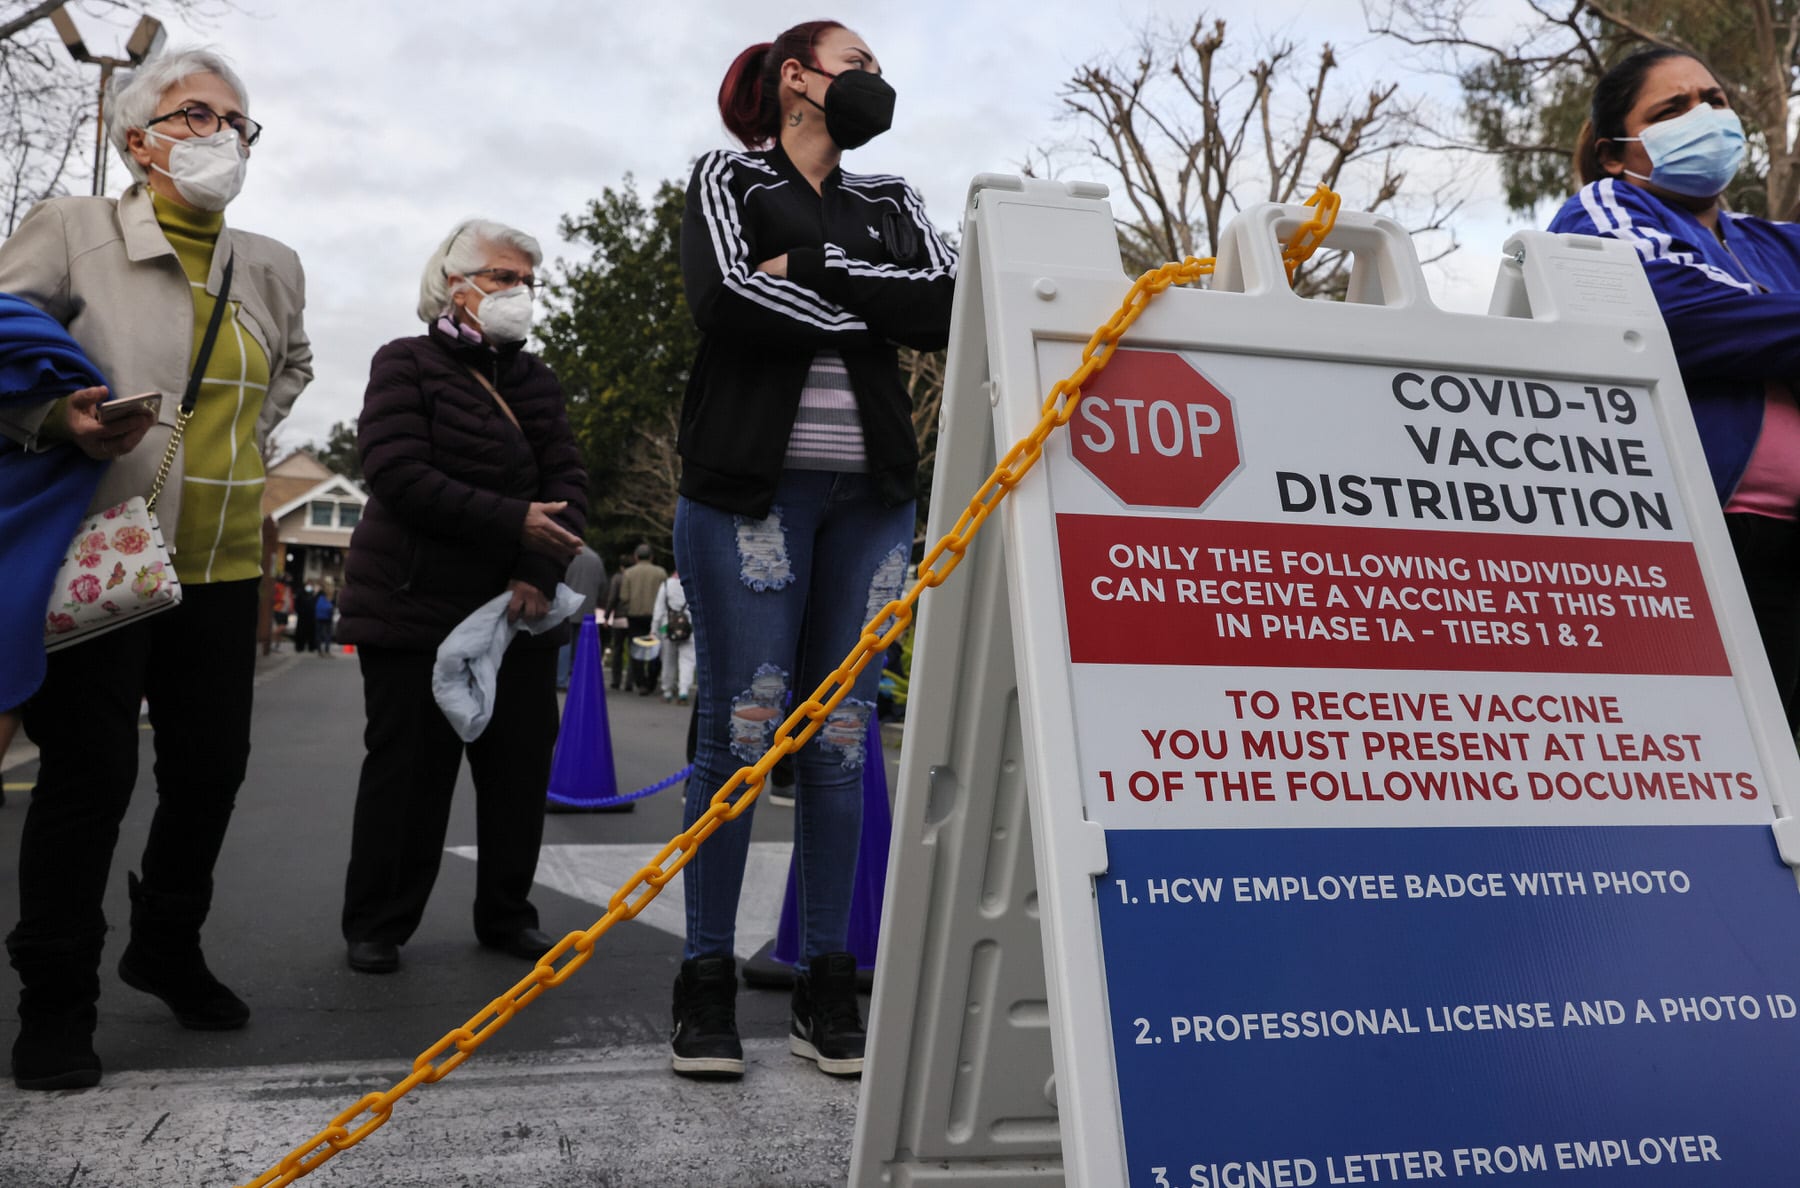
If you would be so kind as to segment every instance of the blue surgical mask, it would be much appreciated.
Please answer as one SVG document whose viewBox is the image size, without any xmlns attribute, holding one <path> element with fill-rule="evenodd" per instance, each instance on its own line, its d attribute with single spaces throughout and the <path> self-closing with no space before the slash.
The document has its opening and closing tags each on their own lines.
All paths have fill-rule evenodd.
<svg viewBox="0 0 1800 1188">
<path fill-rule="evenodd" d="M 1712 198 L 1723 191 L 1743 164 L 1747 149 L 1741 122 L 1734 110 L 1701 104 L 1676 118 L 1647 126 L 1640 137 L 1614 137 L 1613 141 L 1641 141 L 1653 166 L 1649 177 L 1627 171 L 1628 175 L 1680 195 L 1697 198 Z"/>
</svg>

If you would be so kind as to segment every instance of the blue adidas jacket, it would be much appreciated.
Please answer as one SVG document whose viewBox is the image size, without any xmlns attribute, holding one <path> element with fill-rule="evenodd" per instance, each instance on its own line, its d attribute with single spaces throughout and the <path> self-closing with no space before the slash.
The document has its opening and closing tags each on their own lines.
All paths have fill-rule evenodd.
<svg viewBox="0 0 1800 1188">
<path fill-rule="evenodd" d="M 1726 212 L 1722 216 L 1723 243 L 1688 211 L 1667 203 L 1641 187 L 1611 178 L 1588 184 L 1565 202 L 1549 225 L 1550 231 L 1609 236 L 1631 244 L 1638 253 L 1667 324 L 1719 498 L 1725 503 L 1741 479 L 1761 431 L 1767 379 L 1800 380 L 1800 225 Z"/>
<path fill-rule="evenodd" d="M 1670 333 L 1720 504 L 1731 498 L 1762 432 L 1764 385 L 1769 379 L 1800 380 L 1800 225 L 1723 212 L 1724 244 L 1691 214 L 1638 186 L 1606 177 L 1577 191 L 1550 222 L 1550 230 L 1622 239 L 1637 251 Z"/>
</svg>

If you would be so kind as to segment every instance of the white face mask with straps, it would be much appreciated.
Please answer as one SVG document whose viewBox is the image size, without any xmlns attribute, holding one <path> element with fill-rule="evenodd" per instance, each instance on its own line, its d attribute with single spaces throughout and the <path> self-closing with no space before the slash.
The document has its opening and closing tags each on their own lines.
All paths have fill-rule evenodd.
<svg viewBox="0 0 1800 1188">
<path fill-rule="evenodd" d="M 468 311 L 478 323 L 484 335 L 495 343 L 509 343 L 524 342 L 532 326 L 534 310 L 532 292 L 522 284 L 491 292 L 484 292 L 472 282 L 465 280 L 464 285 L 477 295 L 477 305 Z"/>
<path fill-rule="evenodd" d="M 146 127 L 144 135 L 170 141 L 169 168 L 151 167 L 168 176 L 183 199 L 198 209 L 209 211 L 222 211 L 240 192 L 248 168 L 239 133 L 228 127 L 206 137 L 176 138 Z"/>
</svg>

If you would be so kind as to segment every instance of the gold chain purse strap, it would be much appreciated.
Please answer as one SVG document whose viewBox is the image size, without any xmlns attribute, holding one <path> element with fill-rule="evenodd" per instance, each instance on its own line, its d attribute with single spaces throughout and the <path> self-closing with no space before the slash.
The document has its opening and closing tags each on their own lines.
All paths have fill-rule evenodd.
<svg viewBox="0 0 1800 1188">
<path fill-rule="evenodd" d="M 174 462 L 187 426 L 193 415 L 206 369 L 218 335 L 229 299 L 235 258 L 229 255 L 223 270 L 220 288 L 179 409 L 177 421 L 157 471 L 146 506 L 149 511 L 154 511 Z"/>
</svg>

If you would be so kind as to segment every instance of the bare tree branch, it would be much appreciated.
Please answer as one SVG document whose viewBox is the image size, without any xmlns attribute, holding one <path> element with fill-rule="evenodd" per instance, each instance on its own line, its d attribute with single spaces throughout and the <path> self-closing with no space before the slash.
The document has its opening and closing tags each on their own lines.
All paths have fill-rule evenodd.
<svg viewBox="0 0 1800 1188">
<path fill-rule="evenodd" d="M 1346 201 L 1361 209 L 1393 208 L 1403 216 L 1409 202 L 1434 212 L 1420 230 L 1441 233 L 1445 214 L 1460 202 L 1447 193 L 1401 197 L 1407 174 L 1397 164 L 1399 152 L 1419 141 L 1416 111 L 1398 100 L 1398 85 L 1384 82 L 1356 94 L 1341 81 L 1339 60 L 1332 46 L 1324 44 L 1301 77 L 1300 47 L 1291 41 L 1269 41 L 1251 54 L 1237 53 L 1225 22 L 1202 13 L 1179 32 L 1154 25 L 1143 28 L 1133 57 L 1096 59 L 1078 70 L 1063 89 L 1064 117 L 1077 126 L 1082 155 L 1115 178 L 1122 251 L 1134 271 L 1218 247 L 1218 236 L 1228 218 L 1251 196 L 1291 203 L 1322 181 L 1347 190 Z M 1310 294 L 1339 290 L 1348 277 L 1342 259 L 1302 274 L 1301 284 Z M 1039 154 L 1049 169 L 1050 152 Z"/>
<path fill-rule="evenodd" d="M 1620 9 L 1601 0 L 1583 0 L 1583 4 L 1577 6 L 1577 11 L 1584 7 L 1636 40 L 1653 45 L 1665 45 L 1690 52 L 1695 48 L 1691 44 L 1682 39 L 1660 34 L 1641 25 Z M 1561 22 L 1574 30 L 1576 13 L 1571 13 Z"/>
<path fill-rule="evenodd" d="M 43 1 L 11 18 L 0 20 L 0 41 L 9 40 L 25 29 L 48 16 L 57 9 L 63 6 L 65 0 L 41 0 Z"/>
<path fill-rule="evenodd" d="M 1800 209 L 1800 150 L 1791 101 L 1800 94 L 1800 8 L 1790 0 L 1525 0 L 1531 16 L 1507 43 L 1479 34 L 1472 22 L 1488 13 L 1470 0 L 1363 0 L 1368 27 L 1394 41 L 1440 55 L 1429 67 L 1460 79 L 1465 94 L 1463 129 L 1433 129 L 1444 142 L 1474 143 L 1499 160 L 1510 203 L 1523 212 L 1544 199 L 1565 196 L 1574 181 L 1537 147 L 1558 142 L 1571 151 L 1594 84 L 1612 62 L 1647 44 L 1695 54 L 1708 63 L 1743 118 L 1751 143 L 1751 165 L 1727 193 L 1734 207 L 1785 218 Z"/>
<path fill-rule="evenodd" d="M 32 204 L 91 182 L 90 149 L 96 142 L 95 121 L 98 77 L 91 66 L 73 61 L 45 18 L 60 5 L 52 0 L 21 6 L 12 15 L 0 18 L 0 202 L 8 235 Z M 141 7 L 137 0 L 71 0 L 69 8 L 85 26 L 91 45 L 102 54 L 116 52 L 109 42 L 122 28 L 140 18 Z M 230 0 L 157 0 L 161 13 L 178 13 L 191 24 L 205 25 L 233 7 Z"/>
</svg>

